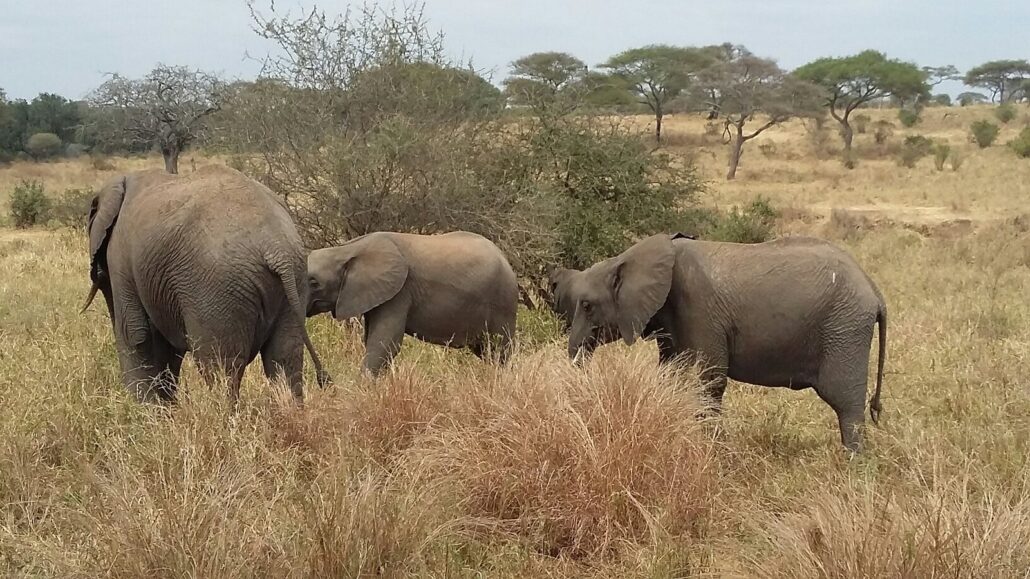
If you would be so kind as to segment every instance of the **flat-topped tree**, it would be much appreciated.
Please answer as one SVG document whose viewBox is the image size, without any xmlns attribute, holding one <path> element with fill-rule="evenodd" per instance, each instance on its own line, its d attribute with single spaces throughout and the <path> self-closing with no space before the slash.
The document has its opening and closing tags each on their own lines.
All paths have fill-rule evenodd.
<svg viewBox="0 0 1030 579">
<path fill-rule="evenodd" d="M 863 104 L 890 96 L 898 97 L 903 100 L 928 94 L 927 73 L 911 63 L 889 58 L 877 51 L 868 50 L 852 56 L 820 58 L 793 71 L 796 77 L 819 85 L 825 90 L 824 105 L 841 126 L 841 132 L 844 144 L 844 162 L 847 167 L 853 168 L 852 145 L 854 133 L 849 121 L 851 113 Z"/>
<path fill-rule="evenodd" d="M 205 134 L 208 117 L 221 109 L 225 93 L 225 82 L 215 75 L 185 67 L 160 65 L 142 79 L 130 79 L 114 74 L 90 96 L 90 103 L 98 109 L 97 122 L 99 133 L 138 144 L 156 146 L 161 151 L 167 172 L 178 173 L 178 159 L 181 152 Z"/>
<path fill-rule="evenodd" d="M 610 70 L 612 75 L 624 81 L 639 102 L 648 106 L 653 113 L 656 121 L 655 134 L 657 142 L 661 142 L 662 123 L 667 103 L 677 96 L 690 85 L 698 72 L 713 62 L 713 56 L 702 49 L 696 48 L 665 45 L 650 45 L 625 51 L 614 56 L 599 66 Z"/>
<path fill-rule="evenodd" d="M 734 180 L 745 143 L 771 127 L 797 117 L 813 117 L 822 115 L 822 102 L 820 88 L 812 83 L 800 80 L 784 72 L 773 60 L 756 57 L 745 51 L 731 60 L 713 65 L 698 75 L 698 93 L 717 96 L 720 111 L 730 135 L 730 152 L 727 179 Z"/>
<path fill-rule="evenodd" d="M 963 80 L 966 85 L 981 88 L 990 92 L 992 102 L 1004 103 L 1020 98 L 1021 93 L 1025 98 L 1026 83 L 1030 80 L 1030 63 L 1026 60 L 999 60 L 988 62 L 968 70 Z"/>
<path fill-rule="evenodd" d="M 578 102 L 577 96 L 585 89 L 583 81 L 587 73 L 587 66 L 583 61 L 569 54 L 560 52 L 539 52 L 522 57 L 511 63 L 511 74 L 504 82 L 506 96 L 515 104 L 532 106 L 537 109 L 562 104 L 561 109 L 574 108 Z"/>
</svg>

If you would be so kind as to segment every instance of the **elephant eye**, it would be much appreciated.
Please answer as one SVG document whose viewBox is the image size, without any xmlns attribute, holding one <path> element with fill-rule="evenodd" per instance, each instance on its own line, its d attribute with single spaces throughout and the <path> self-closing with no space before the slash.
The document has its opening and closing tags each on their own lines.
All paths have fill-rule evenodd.
<svg viewBox="0 0 1030 579">
<path fill-rule="evenodd" d="M 315 288 L 319 286 L 317 279 L 313 278 L 309 278 L 309 283 L 310 287 Z"/>
<path fill-rule="evenodd" d="M 585 312 L 589 314 L 590 313 L 592 309 L 592 305 L 590 302 L 586 301 L 582 301 L 581 306 Z"/>
</svg>

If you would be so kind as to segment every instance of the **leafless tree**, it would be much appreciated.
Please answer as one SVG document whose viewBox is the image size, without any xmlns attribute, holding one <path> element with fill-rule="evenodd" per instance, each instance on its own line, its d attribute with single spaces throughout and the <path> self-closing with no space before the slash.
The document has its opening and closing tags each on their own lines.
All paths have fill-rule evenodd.
<svg viewBox="0 0 1030 579">
<path fill-rule="evenodd" d="M 225 89 L 225 82 L 216 75 L 187 67 L 159 65 L 142 79 L 130 79 L 114 73 L 88 99 L 97 110 L 97 130 L 102 139 L 104 135 L 138 145 L 153 146 L 161 151 L 168 173 L 178 173 L 178 157 L 189 145 L 205 137 L 209 118 L 222 108 Z"/>
</svg>

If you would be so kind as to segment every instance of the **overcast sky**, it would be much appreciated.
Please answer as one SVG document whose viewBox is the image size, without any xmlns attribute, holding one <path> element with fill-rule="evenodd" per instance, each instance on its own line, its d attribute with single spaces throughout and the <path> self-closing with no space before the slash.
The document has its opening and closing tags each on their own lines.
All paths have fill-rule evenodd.
<svg viewBox="0 0 1030 579">
<path fill-rule="evenodd" d="M 432 26 L 446 33 L 446 45 L 453 56 L 472 57 L 477 68 L 494 74 L 495 83 L 503 78 L 512 59 L 541 50 L 569 51 L 592 66 L 624 48 L 653 43 L 697 45 L 731 42 L 744 45 L 759 55 L 774 58 L 789 69 L 821 56 L 846 55 L 871 47 L 921 65 L 954 64 L 962 70 L 991 59 L 1030 58 L 1030 1 L 1020 0 L 712 0 L 706 2 L 667 0 L 426 0 L 426 11 Z M 246 0 L 0 0 L 0 85 L 11 98 L 30 98 L 44 91 L 79 99 L 103 81 L 106 71 L 141 77 L 157 63 L 187 65 L 225 74 L 232 78 L 251 78 L 260 65 L 245 55 L 264 56 L 271 48 L 252 32 Z M 316 4 L 330 12 L 343 12 L 347 0 L 322 0 Z M 310 1 L 278 0 L 278 9 L 312 6 Z M 268 7 L 268 0 L 259 0 L 258 5 Z"/>
</svg>

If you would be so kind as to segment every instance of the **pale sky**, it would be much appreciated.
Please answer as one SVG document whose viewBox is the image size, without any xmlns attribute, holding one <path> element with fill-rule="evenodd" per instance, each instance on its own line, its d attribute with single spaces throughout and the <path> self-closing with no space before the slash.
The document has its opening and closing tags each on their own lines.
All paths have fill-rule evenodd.
<svg viewBox="0 0 1030 579">
<path fill-rule="evenodd" d="M 622 49 L 653 43 L 700 45 L 730 42 L 744 45 L 758 55 L 773 58 L 788 70 L 821 56 L 841 56 L 870 48 L 922 65 L 955 64 L 962 71 L 988 60 L 1030 57 L 1030 2 L 1011 0 L 710 0 L 706 2 L 663 0 L 426 0 L 426 12 L 433 28 L 444 31 L 451 56 L 472 58 L 477 69 L 492 73 L 495 84 L 505 77 L 511 60 L 533 52 L 551 50 L 570 52 L 593 66 Z M 81 98 L 102 82 L 107 71 L 138 78 L 159 63 L 197 67 L 235 78 L 253 78 L 260 65 L 245 55 L 264 56 L 272 48 L 252 32 L 246 0 L 0 0 L 0 85 L 11 98 L 31 98 L 41 91 L 54 92 L 73 99 Z M 322 0 L 316 4 L 329 12 L 343 12 L 347 0 Z M 277 9 L 311 7 L 311 1 L 277 0 Z M 957 84 L 946 87 L 952 94 L 964 90 Z M 259 0 L 257 6 L 267 8 L 269 0 Z"/>
</svg>

